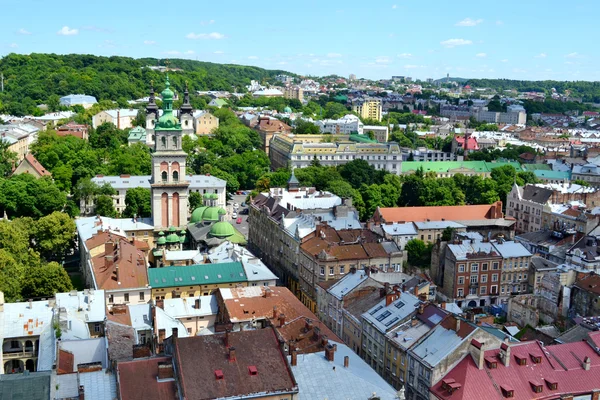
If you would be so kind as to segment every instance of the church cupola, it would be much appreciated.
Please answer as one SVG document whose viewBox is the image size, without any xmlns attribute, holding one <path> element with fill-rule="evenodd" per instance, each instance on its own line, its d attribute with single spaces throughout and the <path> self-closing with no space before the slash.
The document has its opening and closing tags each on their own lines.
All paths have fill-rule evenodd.
<svg viewBox="0 0 600 400">
<path fill-rule="evenodd" d="M 151 82 L 151 87 L 149 95 L 149 101 L 146 107 L 146 113 L 149 114 L 154 114 L 156 119 L 158 116 L 158 111 L 159 109 L 155 99 L 155 92 L 153 84 L 153 82 Z"/>
<path fill-rule="evenodd" d="M 187 81 L 186 80 L 184 95 L 183 103 L 180 108 L 180 115 L 187 114 L 191 115 L 193 111 L 193 108 L 190 102 L 190 100 Z"/>
</svg>

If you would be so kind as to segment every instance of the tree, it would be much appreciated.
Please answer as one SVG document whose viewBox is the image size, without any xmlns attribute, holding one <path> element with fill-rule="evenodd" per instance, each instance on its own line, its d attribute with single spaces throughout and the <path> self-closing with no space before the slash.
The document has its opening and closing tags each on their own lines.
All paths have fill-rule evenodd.
<svg viewBox="0 0 600 400">
<path fill-rule="evenodd" d="M 188 196 L 188 200 L 190 213 L 197 208 L 202 206 L 203 205 L 203 201 L 202 196 L 200 193 L 191 191 Z"/>
<path fill-rule="evenodd" d="M 126 208 L 123 212 L 123 217 L 127 218 L 131 218 L 135 216 L 140 217 L 138 218 L 150 217 L 152 213 L 151 200 L 151 190 L 140 187 L 135 187 L 127 191 L 125 199 Z"/>
<path fill-rule="evenodd" d="M 53 112 L 55 112 L 59 110 L 60 106 L 60 99 L 58 95 L 54 94 L 49 96 L 46 102 L 47 108 L 48 106 L 48 111 Z"/>
<path fill-rule="evenodd" d="M 73 287 L 72 283 L 65 269 L 59 263 L 52 262 L 37 268 L 31 268 L 28 272 L 23 283 L 22 294 L 22 298 L 43 297 L 53 297 L 56 293 L 72 291 Z"/>
<path fill-rule="evenodd" d="M 309 121 L 298 119 L 296 122 L 294 130 L 295 135 L 296 134 L 319 134 L 320 132 L 320 128 L 315 124 Z"/>
<path fill-rule="evenodd" d="M 575 179 L 577 180 L 573 180 L 572 183 L 575 184 L 586 187 L 588 187 L 590 186 L 588 182 L 581 179 Z"/>
<path fill-rule="evenodd" d="M 68 250 L 72 249 L 74 245 L 76 227 L 74 222 L 67 214 L 60 212 L 54 212 L 51 214 L 41 218 L 31 225 L 32 235 L 35 248 L 46 260 L 61 259 L 67 254 Z"/>
<path fill-rule="evenodd" d="M 339 169 L 341 176 L 355 188 L 359 188 L 363 184 L 369 185 L 379 182 L 379 177 L 383 175 L 385 172 L 375 170 L 366 160 L 358 159 L 340 166 Z"/>
<path fill-rule="evenodd" d="M 422 262 L 423 256 L 427 250 L 427 246 L 422 240 L 418 239 L 413 239 L 408 241 L 405 247 L 405 251 L 407 252 L 408 260 L 409 263 L 414 266 L 420 266 Z"/>
<path fill-rule="evenodd" d="M 114 207 L 112 198 L 107 195 L 101 195 L 96 198 L 96 207 L 95 211 L 97 215 L 108 217 L 116 217 L 117 213 Z"/>
<path fill-rule="evenodd" d="M 14 302 L 21 299 L 21 283 L 25 273 L 25 267 L 14 259 L 11 253 L 5 249 L 0 248 L 0 289 L 4 294 L 6 302 Z"/>
<path fill-rule="evenodd" d="M 4 177 L 10 174 L 14 165 L 16 164 L 17 158 L 17 154 L 9 149 L 9 143 L 4 141 L 5 140 L 0 140 L 0 177 Z"/>
<path fill-rule="evenodd" d="M 441 240 L 446 242 L 451 240 L 453 236 L 455 229 L 451 227 L 447 227 L 443 230 Z"/>
</svg>

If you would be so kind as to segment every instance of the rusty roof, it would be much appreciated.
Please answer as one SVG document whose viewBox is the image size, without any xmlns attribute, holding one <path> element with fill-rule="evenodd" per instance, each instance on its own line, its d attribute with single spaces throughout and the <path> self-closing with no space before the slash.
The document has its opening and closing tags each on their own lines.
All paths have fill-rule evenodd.
<svg viewBox="0 0 600 400">
<path fill-rule="evenodd" d="M 51 176 L 51 173 L 44 168 L 34 156 L 30 153 L 28 153 L 25 157 L 23 161 L 27 161 L 28 165 L 29 163 L 33 169 L 41 176 Z"/>
<path fill-rule="evenodd" d="M 451 206 L 398 207 L 386 208 L 379 208 L 377 211 L 385 222 L 416 222 L 439 221 L 443 220 L 450 221 L 458 220 L 462 221 L 492 219 L 499 218 L 494 215 L 494 211 L 497 206 L 495 203 L 490 205 L 473 205 Z"/>
<path fill-rule="evenodd" d="M 118 323 L 123 325 L 132 326 L 131 317 L 128 306 L 124 304 L 114 304 L 111 310 L 106 309 L 106 318 L 110 321 Z"/>
<path fill-rule="evenodd" d="M 174 354 L 182 397 L 198 400 L 247 396 L 269 393 L 269 395 L 298 393 L 298 388 L 280 347 L 275 331 L 271 328 L 257 330 L 234 332 L 174 339 Z M 235 359 L 231 360 L 228 354 L 232 347 L 235 352 Z M 229 340 L 226 346 L 225 340 L 226 334 Z M 253 370 L 254 374 L 249 373 Z"/>
<path fill-rule="evenodd" d="M 575 286 L 582 290 L 594 293 L 600 296 L 600 275 L 593 273 L 595 272 L 591 272 L 583 277 L 576 280 Z"/>
<path fill-rule="evenodd" d="M 174 400 L 178 399 L 177 395 L 176 383 L 174 379 L 157 379 L 158 375 L 159 363 L 171 363 L 171 357 L 157 357 L 145 359 L 123 362 L 119 362 L 117 366 L 117 372 L 119 384 L 119 398 L 123 399 L 156 400 Z"/>
<path fill-rule="evenodd" d="M 223 313 L 227 322 L 237 323 L 255 320 L 267 319 L 274 325 L 279 336 L 286 342 L 296 340 L 296 346 L 300 351 L 313 352 L 323 350 L 316 344 L 319 340 L 318 335 L 326 335 L 330 340 L 342 342 L 332 331 L 319 321 L 317 317 L 288 289 L 284 287 L 241 287 L 243 288 L 219 289 L 219 295 L 224 305 Z M 306 330 L 306 319 L 311 320 L 313 328 Z M 285 317 L 284 323 L 281 327 L 279 317 L 282 313 Z M 318 328 L 319 332 L 315 337 L 313 327 Z"/>
<path fill-rule="evenodd" d="M 139 288 L 148 287 L 148 280 L 145 257 L 143 251 L 139 250 L 125 238 L 117 238 L 116 243 L 116 249 L 113 262 L 107 261 L 106 252 L 102 252 L 92 258 L 92 267 L 96 283 L 97 289 L 112 290 L 116 289 Z M 117 277 L 117 265 L 118 267 L 118 280 Z"/>
</svg>

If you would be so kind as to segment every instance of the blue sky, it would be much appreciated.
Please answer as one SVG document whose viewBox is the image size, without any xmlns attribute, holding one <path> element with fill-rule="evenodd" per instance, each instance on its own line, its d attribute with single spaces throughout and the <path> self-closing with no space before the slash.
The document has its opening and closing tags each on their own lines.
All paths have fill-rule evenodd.
<svg viewBox="0 0 600 400">
<path fill-rule="evenodd" d="M 88 53 L 100 55 L 119 55 L 135 57 L 184 58 L 223 63 L 232 63 L 287 70 L 301 74 L 322 75 L 334 73 L 345 76 L 351 73 L 368 78 L 386 78 L 392 75 L 405 75 L 423 79 L 444 77 L 448 72 L 453 77 L 582 80 L 600 80 L 599 54 L 596 50 L 595 30 L 600 7 L 599 0 L 544 0 L 462 1 L 432 0 L 424 2 L 409 0 L 357 0 L 255 1 L 222 0 L 218 1 L 127 1 L 105 0 L 84 6 L 91 1 L 0 0 L 3 17 L 0 26 L 0 54 L 41 52 L 48 53 Z"/>
</svg>

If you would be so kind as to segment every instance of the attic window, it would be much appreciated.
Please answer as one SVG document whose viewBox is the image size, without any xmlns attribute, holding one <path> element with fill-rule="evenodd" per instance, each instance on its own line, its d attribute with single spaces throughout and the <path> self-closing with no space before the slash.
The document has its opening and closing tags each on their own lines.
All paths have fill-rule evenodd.
<svg viewBox="0 0 600 400">
<path fill-rule="evenodd" d="M 527 364 L 527 360 L 526 358 L 515 355 L 515 359 L 516 359 L 518 365 L 522 366 L 526 366 Z"/>
<path fill-rule="evenodd" d="M 491 357 L 485 357 L 485 361 L 489 369 L 496 369 L 497 367 L 497 361 L 495 358 Z"/>
<path fill-rule="evenodd" d="M 255 366 L 248 366 L 248 368 L 249 374 L 253 376 L 258 375 L 257 367 Z"/>
<path fill-rule="evenodd" d="M 529 381 L 530 384 L 534 393 L 541 393 L 543 389 L 543 386 L 537 382 Z"/>
<path fill-rule="evenodd" d="M 530 356 L 532 360 L 535 364 L 540 364 L 542 361 L 542 356 L 538 354 L 531 354 L 530 352 Z"/>
<path fill-rule="evenodd" d="M 545 381 L 550 391 L 551 390 L 557 390 L 558 386 L 558 382 L 552 379 L 546 378 L 545 377 Z"/>
<path fill-rule="evenodd" d="M 501 386 L 501 389 L 503 397 L 507 398 L 511 398 L 514 397 L 514 391 L 512 388 Z"/>
<path fill-rule="evenodd" d="M 223 371 L 221 370 L 215 370 L 215 376 L 216 380 L 223 380 L 224 378 Z"/>
</svg>

